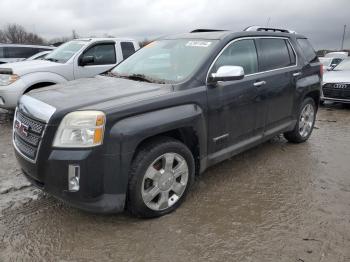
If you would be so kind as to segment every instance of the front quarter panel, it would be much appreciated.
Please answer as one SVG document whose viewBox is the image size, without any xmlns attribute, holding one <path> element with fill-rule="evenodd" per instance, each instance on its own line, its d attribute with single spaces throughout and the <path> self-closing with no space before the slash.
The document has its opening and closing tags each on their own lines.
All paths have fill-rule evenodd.
<svg viewBox="0 0 350 262">
<path fill-rule="evenodd" d="M 192 127 L 198 138 L 200 151 L 200 155 L 206 155 L 206 123 L 202 108 L 195 104 L 184 104 L 186 105 L 175 106 L 170 108 L 162 109 L 126 118 L 114 124 L 107 136 L 107 155 L 114 155 L 117 159 L 113 162 L 119 164 L 118 166 L 114 166 L 115 174 L 114 178 L 111 184 L 118 185 L 119 190 L 126 192 L 129 171 L 132 160 L 138 146 L 143 141 L 156 135 L 180 128 L 185 127 Z M 117 151 L 119 154 L 112 153 Z"/>
</svg>

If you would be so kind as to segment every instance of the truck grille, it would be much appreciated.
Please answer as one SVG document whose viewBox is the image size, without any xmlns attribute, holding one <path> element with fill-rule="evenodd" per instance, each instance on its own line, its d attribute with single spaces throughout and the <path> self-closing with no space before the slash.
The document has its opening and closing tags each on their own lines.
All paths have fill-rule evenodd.
<svg viewBox="0 0 350 262">
<path fill-rule="evenodd" d="M 324 97 L 340 99 L 350 99 L 350 84 L 338 83 L 328 83 L 324 85 L 322 89 Z"/>
<path fill-rule="evenodd" d="M 42 122 L 29 117 L 22 112 L 18 110 L 15 115 L 14 124 L 13 141 L 16 148 L 21 154 L 33 161 L 35 161 L 37 156 L 38 151 L 42 137 L 45 127 L 45 123 Z"/>
</svg>

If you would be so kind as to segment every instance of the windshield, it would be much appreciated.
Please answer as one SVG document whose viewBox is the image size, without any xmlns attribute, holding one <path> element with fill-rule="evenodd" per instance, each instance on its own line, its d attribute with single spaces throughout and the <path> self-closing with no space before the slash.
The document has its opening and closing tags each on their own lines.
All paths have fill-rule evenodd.
<svg viewBox="0 0 350 262">
<path fill-rule="evenodd" d="M 319 61 L 325 66 L 330 66 L 332 59 L 330 58 L 319 58 Z"/>
<path fill-rule="evenodd" d="M 337 71 L 350 70 L 350 59 L 345 59 L 347 60 L 344 60 L 338 65 L 333 69 Z"/>
<path fill-rule="evenodd" d="M 143 48 L 115 67 L 111 72 L 112 76 L 123 77 L 128 77 L 132 79 L 143 81 L 163 83 L 174 83 L 181 82 L 192 74 L 213 48 L 217 40 L 206 40 L 184 39 L 176 39 L 174 40 L 162 40 L 153 42 Z"/>
<path fill-rule="evenodd" d="M 84 41 L 78 41 L 74 40 L 63 44 L 53 51 L 48 55 L 45 58 L 45 60 L 49 60 L 55 62 L 64 63 L 66 62 L 76 53 L 84 46 L 88 43 Z"/>
</svg>

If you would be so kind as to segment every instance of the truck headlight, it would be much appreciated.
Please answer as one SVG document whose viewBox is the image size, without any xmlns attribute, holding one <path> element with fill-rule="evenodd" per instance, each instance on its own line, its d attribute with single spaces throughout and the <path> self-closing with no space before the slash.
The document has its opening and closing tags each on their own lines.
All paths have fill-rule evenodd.
<svg viewBox="0 0 350 262">
<path fill-rule="evenodd" d="M 62 120 L 56 133 L 53 145 L 54 147 L 69 148 L 79 148 L 92 147 L 100 145 L 103 143 L 104 130 L 106 118 L 104 113 L 99 111 L 77 111 L 67 114 Z"/>
<path fill-rule="evenodd" d="M 0 74 L 0 86 L 6 86 L 11 84 L 19 79 L 19 76 L 15 74 Z"/>
</svg>

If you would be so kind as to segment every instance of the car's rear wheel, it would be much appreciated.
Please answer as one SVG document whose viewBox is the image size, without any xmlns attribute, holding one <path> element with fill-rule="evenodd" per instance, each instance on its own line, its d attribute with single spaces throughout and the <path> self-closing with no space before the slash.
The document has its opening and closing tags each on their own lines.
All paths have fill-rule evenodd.
<svg viewBox="0 0 350 262">
<path fill-rule="evenodd" d="M 295 143 L 301 143 L 307 141 L 310 136 L 313 130 L 316 117 L 317 108 L 313 99 L 309 97 L 307 97 L 303 102 L 300 107 L 299 110 L 298 119 L 294 129 L 292 131 L 284 133 L 285 138 L 290 142 Z"/>
<path fill-rule="evenodd" d="M 171 138 L 161 138 L 152 141 L 142 146 L 133 161 L 130 175 L 127 202 L 127 208 L 132 214 L 141 217 L 157 217 L 171 212 L 177 208 L 183 201 L 194 179 L 195 168 L 194 167 L 194 160 L 191 152 L 183 143 Z"/>
</svg>

